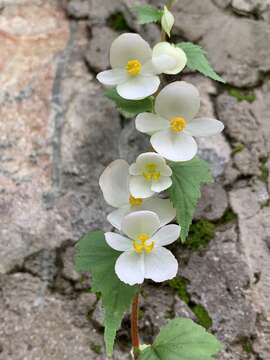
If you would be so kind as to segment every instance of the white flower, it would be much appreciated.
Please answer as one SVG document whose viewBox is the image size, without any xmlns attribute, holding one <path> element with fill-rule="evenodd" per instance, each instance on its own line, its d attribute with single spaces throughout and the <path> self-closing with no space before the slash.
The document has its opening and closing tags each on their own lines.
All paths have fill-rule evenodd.
<svg viewBox="0 0 270 360">
<path fill-rule="evenodd" d="M 172 44 L 171 44 L 167 42 L 161 42 L 157 44 L 156 44 L 153 49 L 153 53 L 152 62 L 156 69 L 163 73 L 168 74 L 176 74 L 183 70 L 187 62 L 187 58 L 185 52 L 181 49 Z M 175 64 L 170 67 L 168 66 L 168 62 L 162 61 L 164 56 L 170 57 L 175 60 Z"/>
<path fill-rule="evenodd" d="M 166 33 L 170 38 L 170 32 L 173 26 L 174 22 L 174 17 L 172 13 L 170 12 L 166 6 L 164 6 L 164 10 L 163 15 L 161 21 L 162 28 Z"/>
<path fill-rule="evenodd" d="M 151 144 L 156 151 L 165 158 L 172 161 L 186 161 L 191 159 L 197 154 L 197 144 L 192 136 L 210 136 L 221 132 L 224 127 L 221 121 L 204 117 L 193 119 L 199 110 L 200 104 L 200 98 L 198 90 L 194 86 L 183 81 L 178 81 L 170 84 L 163 88 L 156 98 L 155 105 L 155 114 L 149 113 L 142 113 L 137 116 L 136 121 L 136 126 L 137 130 L 151 135 Z"/>
<path fill-rule="evenodd" d="M 176 215 L 176 211 L 173 207 L 171 201 L 168 199 L 161 199 L 156 197 L 148 198 L 149 199 L 136 198 L 131 195 L 129 189 L 129 164 L 124 160 L 119 159 L 112 162 L 104 171 L 100 177 L 99 184 L 103 193 L 103 195 L 107 203 L 117 209 L 112 212 L 107 216 L 107 220 L 115 227 L 119 230 L 121 230 L 121 224 L 125 215 L 132 212 L 143 210 L 147 210 L 155 212 L 158 216 L 160 221 L 160 226 L 164 226 L 173 220 Z"/>
<path fill-rule="evenodd" d="M 113 41 L 110 51 L 110 62 L 112 70 L 103 71 L 97 75 L 97 79 L 103 84 L 113 86 L 117 86 L 117 91 L 122 98 L 134 100 L 142 99 L 156 92 L 159 86 L 160 82 L 159 78 L 156 74 L 152 66 L 148 66 L 151 65 L 152 51 L 149 45 L 140 35 L 131 33 L 126 33 L 121 35 Z"/>
<path fill-rule="evenodd" d="M 135 163 L 132 164 L 129 169 L 130 176 L 129 186 L 131 195 L 136 198 L 147 198 L 168 188 L 172 185 L 171 174 L 172 176 L 172 171 L 162 156 L 156 153 L 152 152 L 147 152 L 149 153 L 144 153 L 138 156 Z"/>
<path fill-rule="evenodd" d="M 150 211 L 139 211 L 127 215 L 123 220 L 122 225 L 122 232 L 128 237 L 115 233 L 109 232 L 105 233 L 105 239 L 109 246 L 118 251 L 123 251 L 115 263 L 115 271 L 120 280 L 130 285 L 139 284 L 143 283 L 144 279 L 151 279 L 156 282 L 161 282 L 173 278 L 177 274 L 178 264 L 176 259 L 170 251 L 163 247 L 177 240 L 180 234 L 180 226 L 176 225 L 166 225 L 160 229 L 160 224 L 158 216 L 154 213 Z"/>
<path fill-rule="evenodd" d="M 103 84 L 109 86 L 116 86 L 117 93 L 123 98 L 131 100 L 139 100 L 147 97 L 155 93 L 158 89 L 161 79 L 156 75 L 165 72 L 174 71 L 175 68 L 179 68 L 179 62 L 180 60 L 179 53 L 176 57 L 176 52 L 160 50 L 155 51 L 154 61 L 152 63 L 152 50 L 149 45 L 140 35 L 132 33 L 126 33 L 121 35 L 113 41 L 110 51 L 110 62 L 112 69 L 101 72 L 97 75 L 97 79 Z"/>
</svg>

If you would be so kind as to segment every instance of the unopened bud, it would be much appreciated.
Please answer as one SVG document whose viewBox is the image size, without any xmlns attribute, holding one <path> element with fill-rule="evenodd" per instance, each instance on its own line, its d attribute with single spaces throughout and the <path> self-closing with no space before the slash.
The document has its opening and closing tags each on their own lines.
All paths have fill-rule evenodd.
<svg viewBox="0 0 270 360">
<path fill-rule="evenodd" d="M 174 17 L 172 13 L 168 10 L 166 6 L 164 6 L 164 10 L 163 15 L 161 21 L 162 28 L 166 33 L 168 36 L 169 37 L 170 37 L 170 33 L 174 23 Z"/>
</svg>

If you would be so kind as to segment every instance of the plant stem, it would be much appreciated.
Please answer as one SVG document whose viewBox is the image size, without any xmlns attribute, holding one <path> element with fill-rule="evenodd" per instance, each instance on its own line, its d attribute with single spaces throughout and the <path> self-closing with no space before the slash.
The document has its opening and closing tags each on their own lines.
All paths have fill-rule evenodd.
<svg viewBox="0 0 270 360">
<path fill-rule="evenodd" d="M 176 1 L 174 0 L 168 0 L 168 2 L 166 4 L 167 9 L 170 11 L 172 7 L 174 2 Z M 161 39 L 162 43 L 164 41 L 166 41 L 166 33 L 162 28 L 161 35 Z"/>
<path fill-rule="evenodd" d="M 166 5 L 167 9 L 170 11 L 173 5 L 173 3 L 177 0 L 169 0 Z"/>
<path fill-rule="evenodd" d="M 132 305 L 131 322 L 131 333 L 132 345 L 135 359 L 138 359 L 139 345 L 140 345 L 139 341 L 138 322 L 139 306 L 138 308 L 139 300 L 139 294 L 138 294 L 134 297 Z"/>
</svg>

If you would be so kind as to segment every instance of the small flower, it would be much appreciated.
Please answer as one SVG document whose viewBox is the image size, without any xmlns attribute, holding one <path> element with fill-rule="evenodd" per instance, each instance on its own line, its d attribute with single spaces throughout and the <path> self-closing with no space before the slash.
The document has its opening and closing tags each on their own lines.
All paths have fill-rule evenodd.
<svg viewBox="0 0 270 360">
<path fill-rule="evenodd" d="M 174 74 L 182 70 L 185 65 L 186 60 L 184 52 L 165 42 L 156 45 L 153 52 L 149 45 L 140 35 L 131 33 L 126 33 L 121 35 L 113 41 L 110 51 L 110 62 L 112 69 L 101 72 L 97 75 L 97 79 L 103 84 L 109 86 L 116 86 L 117 93 L 122 97 L 131 100 L 139 100 L 147 97 L 155 93 L 158 89 L 160 83 L 160 79 L 157 75 L 161 73 Z"/>
<path fill-rule="evenodd" d="M 157 215 L 150 211 L 138 211 L 125 216 L 122 223 L 122 231 L 126 236 L 110 232 L 105 233 L 105 239 L 109 246 L 118 251 L 124 251 L 118 258 L 115 264 L 115 271 L 120 280 L 129 285 L 139 284 L 143 283 L 144 279 L 151 279 L 156 282 L 161 282 L 175 277 L 178 269 L 178 262 L 170 251 L 163 247 L 170 244 L 178 239 L 180 234 L 180 226 L 176 225 L 167 225 L 161 228 L 159 219 Z"/>
<path fill-rule="evenodd" d="M 151 143 L 154 149 L 166 159 L 173 161 L 187 161 L 192 159 L 197 153 L 197 144 L 192 136 L 210 136 L 219 133 L 223 130 L 224 126 L 219 120 L 204 117 L 200 118 L 194 118 L 199 111 L 200 103 L 200 98 L 198 90 L 194 86 L 183 81 L 178 81 L 170 84 L 163 88 L 156 98 L 155 105 L 155 114 L 149 113 L 142 113 L 137 116 L 136 121 L 136 129 L 142 132 L 151 135 Z"/>
<path fill-rule="evenodd" d="M 152 55 L 152 51 L 149 45 L 140 35 L 131 33 L 126 33 L 121 35 L 113 41 L 110 51 L 110 62 L 112 70 L 103 71 L 97 75 L 97 79 L 103 84 L 111 86 L 117 86 L 117 91 L 122 98 L 133 100 L 139 100 L 151 95 L 156 92 L 159 86 L 160 82 L 159 78 L 156 74 L 155 70 L 151 63 Z"/>
<path fill-rule="evenodd" d="M 149 153 L 144 153 L 138 156 L 135 163 L 130 166 L 129 170 L 130 176 L 131 174 L 129 185 L 131 195 L 136 198 L 147 198 L 168 188 L 172 185 L 171 174 L 172 176 L 172 171 L 162 156 L 156 153 L 152 152 L 147 152 Z"/>
<path fill-rule="evenodd" d="M 156 69 L 163 73 L 168 74 L 177 74 L 185 68 L 187 62 L 187 58 L 185 52 L 181 49 L 170 43 L 166 42 L 160 42 L 154 46 L 153 50 L 153 54 L 152 61 Z M 168 57 L 175 60 L 174 64 L 171 61 L 171 67 L 169 67 L 168 61 L 163 61 L 164 57 Z"/>
<path fill-rule="evenodd" d="M 170 33 L 174 23 L 174 17 L 172 13 L 170 12 L 166 6 L 164 6 L 163 16 L 162 17 L 161 22 L 162 28 L 166 33 L 168 36 L 169 37 L 170 37 Z"/>
<path fill-rule="evenodd" d="M 107 216 L 107 220 L 115 227 L 119 230 L 121 230 L 121 224 L 124 216 L 132 212 L 143 210 L 148 210 L 157 214 L 160 221 L 160 226 L 164 226 L 173 220 L 176 215 L 176 211 L 173 207 L 171 201 L 168 199 L 162 199 L 155 197 L 146 199 L 133 197 L 130 193 L 129 188 L 129 164 L 124 160 L 119 159 L 112 162 L 104 171 L 100 177 L 99 184 L 103 193 L 103 195 L 107 203 L 117 209 L 113 211 Z"/>
</svg>

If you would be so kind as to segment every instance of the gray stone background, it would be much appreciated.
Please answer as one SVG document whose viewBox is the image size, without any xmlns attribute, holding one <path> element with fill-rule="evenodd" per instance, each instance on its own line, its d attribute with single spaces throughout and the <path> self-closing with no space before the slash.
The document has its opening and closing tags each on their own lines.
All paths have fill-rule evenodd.
<svg viewBox="0 0 270 360">
<path fill-rule="evenodd" d="M 91 279 L 76 273 L 73 265 L 74 245 L 81 235 L 92 229 L 110 229 L 104 215 L 110 210 L 104 202 L 98 187 L 98 177 L 108 163 L 119 156 L 132 161 L 138 153 L 148 148 L 148 139 L 134 131 L 133 121 L 123 119 L 110 101 L 104 98 L 102 89 L 95 79 L 96 72 L 108 68 L 108 51 L 112 40 L 122 31 L 138 31 L 152 44 L 159 40 L 159 32 L 155 25 L 139 27 L 129 7 L 140 1 L 73 0 L 66 2 L 51 0 L 0 0 L 0 275 L 0 360 L 20 360 L 105 359 L 102 331 L 102 309 L 96 296 L 88 291 Z M 216 183 L 205 187 L 188 244 L 171 247 L 181 263 L 177 281 L 158 286 L 151 283 L 145 286 L 141 302 L 141 335 L 145 342 L 150 342 L 164 323 L 175 316 L 190 317 L 211 330 L 226 346 L 217 359 L 246 360 L 270 360 L 270 209 L 269 205 L 270 93 L 270 0 L 179 0 L 174 8 L 176 22 L 173 41 L 194 41 L 205 48 L 214 67 L 227 81 L 226 87 L 197 74 L 185 72 L 181 77 L 199 87 L 202 99 L 201 114 L 217 117 L 226 124 L 224 134 L 200 141 L 200 155 L 211 163 Z M 130 343 L 129 320 L 126 316 L 119 332 L 114 359 L 126 359 Z M 195 246 L 199 234 L 202 244 Z"/>
</svg>

